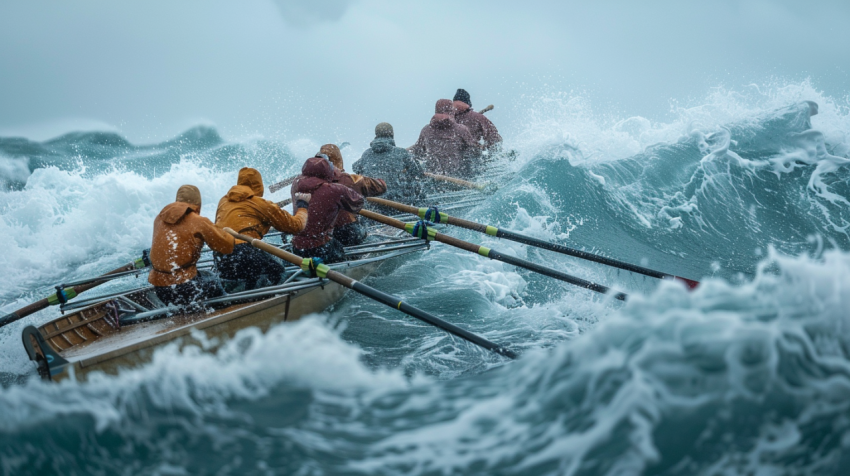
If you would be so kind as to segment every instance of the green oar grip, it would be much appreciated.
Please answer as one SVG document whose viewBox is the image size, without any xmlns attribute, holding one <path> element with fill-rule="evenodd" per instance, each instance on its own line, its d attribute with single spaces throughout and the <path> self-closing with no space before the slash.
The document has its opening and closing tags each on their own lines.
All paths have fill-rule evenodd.
<svg viewBox="0 0 850 476">
<path fill-rule="evenodd" d="M 67 287 L 47 297 L 49 305 L 55 305 L 64 303 L 73 298 L 77 296 L 76 290 L 72 287 Z M 60 296 L 59 293 L 62 293 L 63 296 Z"/>
<path fill-rule="evenodd" d="M 301 268 L 304 272 L 311 276 L 317 276 L 321 278 L 326 278 L 327 274 L 330 269 L 327 265 L 323 264 L 320 260 L 312 258 L 304 258 L 302 261 Z"/>
<path fill-rule="evenodd" d="M 437 231 L 429 227 L 425 227 L 425 230 L 427 230 L 427 234 L 422 234 L 423 227 L 416 228 L 416 223 L 405 223 L 404 227 L 405 231 L 413 236 L 431 241 L 435 241 L 436 237 Z"/>
</svg>

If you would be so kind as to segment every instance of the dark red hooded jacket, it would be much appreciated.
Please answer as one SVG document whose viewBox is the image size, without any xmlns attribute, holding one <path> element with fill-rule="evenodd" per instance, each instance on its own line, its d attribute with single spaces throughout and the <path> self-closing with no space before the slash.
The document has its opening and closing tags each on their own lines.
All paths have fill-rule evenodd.
<svg viewBox="0 0 850 476">
<path fill-rule="evenodd" d="M 453 104 L 456 110 L 455 118 L 456 122 L 467 127 L 472 135 L 475 141 L 479 143 L 483 142 L 484 148 L 489 149 L 503 141 L 495 126 L 485 115 L 472 110 L 469 105 L 461 101 L 454 101 Z"/>
<path fill-rule="evenodd" d="M 386 183 L 382 180 L 345 172 L 342 155 L 340 149 L 335 144 L 327 144 L 322 146 L 319 153 L 328 155 L 329 160 L 334 167 L 333 171 L 334 175 L 333 182 L 340 183 L 354 190 L 364 197 L 378 196 L 384 194 L 387 190 Z M 357 215 L 343 211 L 339 215 L 334 227 L 337 228 L 357 221 Z"/>
<path fill-rule="evenodd" d="M 436 113 L 432 118 L 429 125 L 423 128 L 417 141 L 409 151 L 418 159 L 424 161 L 424 168 L 429 172 L 447 175 L 469 177 L 472 173 L 475 162 L 479 159 L 481 148 L 473 137 L 468 128 L 456 122 L 454 116 L 456 111 L 451 100 L 442 99 L 437 102 L 435 109 Z"/>
<path fill-rule="evenodd" d="M 308 209 L 308 218 L 306 226 L 303 231 L 293 237 L 292 243 L 295 248 L 304 249 L 312 249 L 326 244 L 332 237 L 334 226 L 340 212 L 345 211 L 356 213 L 363 207 L 365 200 L 360 194 L 342 184 L 333 183 L 334 175 L 330 162 L 320 157 L 314 157 L 307 160 L 302 168 L 302 174 L 293 183 L 291 189 L 294 203 L 294 193 L 308 193 L 312 194 Z"/>
</svg>

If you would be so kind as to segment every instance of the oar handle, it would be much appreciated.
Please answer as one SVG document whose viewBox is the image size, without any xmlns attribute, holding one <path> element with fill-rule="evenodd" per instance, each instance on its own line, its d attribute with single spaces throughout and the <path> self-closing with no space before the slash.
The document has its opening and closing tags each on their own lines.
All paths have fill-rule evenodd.
<svg viewBox="0 0 850 476">
<path fill-rule="evenodd" d="M 494 105 L 491 104 L 482 109 L 483 110 L 477 111 L 481 114 L 483 114 L 490 111 L 494 109 Z"/>
<path fill-rule="evenodd" d="M 330 280 L 398 310 L 475 344 L 509 358 L 516 358 L 516 354 L 511 351 L 488 340 L 445 321 L 422 310 L 405 303 L 400 299 L 359 282 L 343 274 L 330 269 L 324 264 L 317 266 L 317 272 L 320 277 L 324 277 Z M 302 266 L 304 259 L 294 254 L 290 253 L 257 239 L 237 233 L 228 227 L 223 230 L 235 238 L 249 243 L 253 246 L 280 258 L 297 266 Z"/>
</svg>

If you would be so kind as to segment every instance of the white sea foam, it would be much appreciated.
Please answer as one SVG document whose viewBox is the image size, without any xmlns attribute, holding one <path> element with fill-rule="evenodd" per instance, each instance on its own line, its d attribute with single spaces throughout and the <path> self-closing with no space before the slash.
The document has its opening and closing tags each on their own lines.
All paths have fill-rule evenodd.
<svg viewBox="0 0 850 476">
<path fill-rule="evenodd" d="M 37 425 L 63 415 L 82 414 L 95 419 L 99 431 L 111 425 L 132 425 L 140 406 L 150 403 L 153 409 L 169 412 L 178 411 L 208 417 L 228 413 L 227 402 L 232 399 L 255 400 L 263 397 L 278 386 L 316 390 L 350 391 L 366 388 L 387 390 L 404 388 L 408 383 L 398 372 L 368 370 L 359 360 L 360 350 L 340 339 L 337 333 L 329 328 L 320 316 L 309 316 L 296 323 L 290 323 L 274 327 L 264 334 L 256 328 L 245 329 L 221 346 L 216 353 L 205 352 L 202 346 L 193 345 L 182 348 L 174 342 L 157 350 L 151 363 L 136 369 L 123 371 L 120 375 L 92 374 L 86 384 L 68 380 L 55 384 L 32 379 L 25 385 L 0 389 L 0 427 L 7 431 L 29 425 Z M 203 334 L 196 331 L 195 335 L 203 342 Z"/>
</svg>

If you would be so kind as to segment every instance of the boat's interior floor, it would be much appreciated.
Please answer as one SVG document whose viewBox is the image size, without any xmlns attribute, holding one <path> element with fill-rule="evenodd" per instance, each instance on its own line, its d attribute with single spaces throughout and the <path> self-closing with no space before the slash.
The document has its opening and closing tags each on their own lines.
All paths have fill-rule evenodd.
<svg viewBox="0 0 850 476">
<path fill-rule="evenodd" d="M 69 360 L 75 360 L 83 356 L 87 357 L 94 357 L 111 351 L 117 348 L 128 347 L 141 343 L 155 336 L 183 330 L 205 320 L 211 320 L 240 309 L 261 304 L 267 304 L 266 300 L 255 302 L 234 304 L 208 313 L 202 312 L 174 315 L 161 319 L 138 323 L 121 327 L 119 331 L 112 334 L 105 338 L 96 340 L 87 345 L 79 345 L 66 349 L 62 353 L 63 357 Z"/>
</svg>

